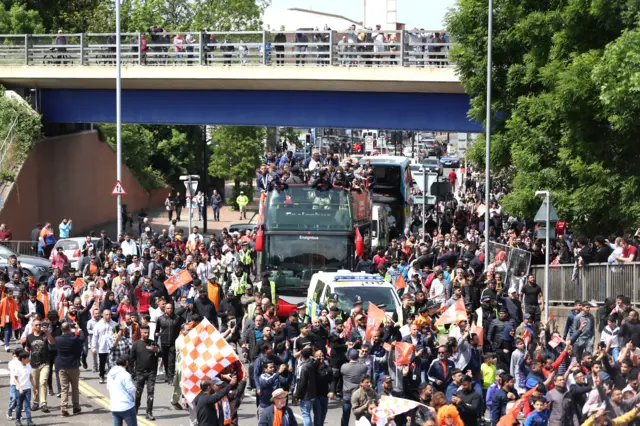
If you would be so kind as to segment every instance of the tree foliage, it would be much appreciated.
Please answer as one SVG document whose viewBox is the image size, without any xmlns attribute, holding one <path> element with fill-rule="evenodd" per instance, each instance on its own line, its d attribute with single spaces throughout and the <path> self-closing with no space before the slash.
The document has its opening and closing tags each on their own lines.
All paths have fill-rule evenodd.
<svg viewBox="0 0 640 426">
<path fill-rule="evenodd" d="M 622 231 L 638 224 L 640 187 L 636 161 L 640 154 L 639 136 L 640 104 L 638 71 L 640 63 L 638 17 L 640 2 L 624 0 L 525 0 L 521 1 L 495 0 L 494 14 L 492 110 L 501 112 L 492 130 L 491 170 L 507 177 L 514 191 L 504 199 L 505 212 L 526 216 L 532 215 L 540 204 L 534 195 L 536 190 L 550 189 L 559 215 L 570 221 L 572 227 L 589 235 Z M 486 0 L 459 0 L 458 8 L 447 15 L 449 29 L 457 44 L 452 53 L 465 88 L 472 98 L 471 118 L 482 121 L 485 114 L 486 82 L 487 4 Z M 468 151 L 468 158 L 475 166 L 484 167 L 484 143 L 479 142 Z"/>
<path fill-rule="evenodd" d="M 35 10 L 30 10 L 21 4 L 6 5 L 0 2 L 0 34 L 30 34 L 43 33 L 45 28 L 39 13 Z"/>
<path fill-rule="evenodd" d="M 22 164 L 34 143 L 41 135 L 42 126 L 40 116 L 32 110 L 26 102 L 19 99 L 15 99 L 8 96 L 0 85 L 0 143 L 6 141 L 11 143 L 2 162 L 1 176 L 2 180 L 12 180 L 18 167 Z"/>
<path fill-rule="evenodd" d="M 261 164 L 261 157 L 264 150 L 263 141 L 265 137 L 264 127 L 219 126 L 212 134 L 212 150 L 209 170 L 211 176 L 217 177 L 238 182 L 250 182 L 255 176 L 255 171 Z"/>
<path fill-rule="evenodd" d="M 199 143 L 197 132 L 193 132 L 193 128 L 150 125 L 122 125 L 122 150 L 123 162 L 132 172 L 144 188 L 148 190 L 164 186 L 166 184 L 175 185 L 179 184 L 179 175 L 193 174 L 196 164 L 196 154 Z M 100 125 L 100 130 L 104 139 L 115 149 L 116 145 L 116 126 L 112 124 Z"/>
</svg>

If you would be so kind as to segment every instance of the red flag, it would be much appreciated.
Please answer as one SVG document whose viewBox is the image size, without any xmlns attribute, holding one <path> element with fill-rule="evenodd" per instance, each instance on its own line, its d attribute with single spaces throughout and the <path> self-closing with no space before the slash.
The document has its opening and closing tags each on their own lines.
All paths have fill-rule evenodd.
<svg viewBox="0 0 640 426">
<path fill-rule="evenodd" d="M 563 341 L 559 334 L 554 334 L 552 338 L 549 342 L 549 346 L 555 349 L 558 345 L 562 343 Z"/>
<path fill-rule="evenodd" d="M 412 353 L 415 348 L 415 345 L 405 342 L 396 342 L 395 347 L 395 361 L 397 366 L 402 366 L 410 364 L 410 357 Z"/>
<path fill-rule="evenodd" d="M 169 294 L 173 294 L 177 289 L 191 282 L 193 278 L 187 269 L 181 271 L 177 274 L 167 279 L 164 284 Z"/>
<path fill-rule="evenodd" d="M 385 312 L 376 306 L 369 302 L 368 310 L 366 331 L 365 338 L 366 341 L 369 342 L 373 331 L 378 329 L 383 322 L 385 321 L 386 317 Z"/>
<path fill-rule="evenodd" d="M 78 277 L 74 283 L 73 289 L 74 293 L 77 293 L 81 291 L 85 284 L 84 280 Z"/>
<path fill-rule="evenodd" d="M 531 333 L 529 329 L 525 327 L 522 332 L 521 337 L 523 340 L 525 344 L 525 346 L 528 346 L 531 339 Z"/>
<path fill-rule="evenodd" d="M 438 319 L 435 324 L 436 326 L 441 325 L 454 323 L 460 320 L 466 320 L 468 319 L 463 299 L 461 298 L 453 305 L 448 308 Z"/>
<path fill-rule="evenodd" d="M 396 280 L 394 286 L 395 290 L 397 291 L 406 287 L 406 282 L 402 274 L 400 274 Z"/>
</svg>

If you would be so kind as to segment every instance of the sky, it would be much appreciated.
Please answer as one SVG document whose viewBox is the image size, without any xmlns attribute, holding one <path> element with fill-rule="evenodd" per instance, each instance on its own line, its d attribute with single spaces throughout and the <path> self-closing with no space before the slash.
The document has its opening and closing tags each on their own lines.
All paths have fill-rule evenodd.
<svg viewBox="0 0 640 426">
<path fill-rule="evenodd" d="M 414 28 L 437 29 L 444 28 L 444 17 L 447 9 L 454 6 L 456 0 L 397 0 L 397 16 L 398 22 L 405 23 L 407 28 Z M 284 10 L 294 7 L 341 15 L 360 22 L 363 18 L 364 2 L 361 0 L 271 0 L 271 4 L 270 8 L 277 10 Z"/>
</svg>

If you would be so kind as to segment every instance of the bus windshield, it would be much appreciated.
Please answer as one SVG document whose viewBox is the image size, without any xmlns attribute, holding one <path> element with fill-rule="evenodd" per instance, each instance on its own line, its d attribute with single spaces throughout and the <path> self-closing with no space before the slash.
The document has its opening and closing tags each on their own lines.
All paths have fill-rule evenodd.
<svg viewBox="0 0 640 426">
<path fill-rule="evenodd" d="M 321 235 L 268 235 L 265 239 L 264 262 L 264 270 L 269 271 L 277 286 L 279 294 L 298 294 L 305 293 L 313 274 L 320 271 L 336 271 L 340 269 L 351 269 L 353 261 L 353 254 L 355 250 L 352 242 L 344 236 L 336 235 L 325 236 Z"/>
<path fill-rule="evenodd" d="M 288 190 L 270 192 L 268 197 L 266 210 L 265 225 L 266 230 L 273 230 L 284 231 L 288 230 L 333 231 L 349 231 L 353 230 L 349 200 L 349 192 L 339 188 L 324 190 L 317 190 L 309 186 L 290 186 Z"/>
<path fill-rule="evenodd" d="M 374 164 L 374 173 L 376 181 L 373 190 L 376 195 L 382 194 L 394 196 L 399 196 L 402 192 L 403 179 L 401 166 L 397 165 L 378 165 Z"/>
</svg>

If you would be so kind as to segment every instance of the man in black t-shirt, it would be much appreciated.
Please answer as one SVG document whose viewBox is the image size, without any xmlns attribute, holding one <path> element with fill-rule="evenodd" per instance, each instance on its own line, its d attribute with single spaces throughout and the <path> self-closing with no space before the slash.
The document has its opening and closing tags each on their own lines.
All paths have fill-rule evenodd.
<svg viewBox="0 0 640 426">
<path fill-rule="evenodd" d="M 153 408 L 156 378 L 160 348 L 155 342 L 150 339 L 150 330 L 148 325 L 140 325 L 141 339 L 133 344 L 130 355 L 135 371 L 136 378 L 135 382 L 136 386 L 135 407 L 137 412 L 141 404 L 141 398 L 146 383 L 147 389 L 147 402 L 145 419 L 154 421 Z"/>
<path fill-rule="evenodd" d="M 543 293 L 541 287 L 535 282 L 535 278 L 533 275 L 529 275 L 527 284 L 523 288 L 521 292 L 521 297 L 523 300 L 525 307 L 525 312 L 530 314 L 535 323 L 539 323 L 541 318 L 541 313 L 544 308 Z"/>
<path fill-rule="evenodd" d="M 47 402 L 47 379 L 49 371 L 49 359 L 50 355 L 49 346 L 54 344 L 54 339 L 47 327 L 42 327 L 42 321 L 39 317 L 32 321 L 32 332 L 26 337 L 25 347 L 31 353 L 30 361 L 34 381 L 38 387 L 38 399 L 34 399 L 32 410 L 35 410 L 41 407 L 43 413 L 49 413 Z"/>
</svg>

